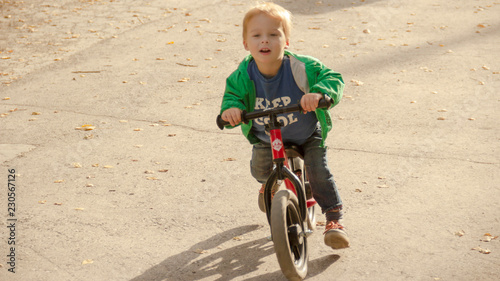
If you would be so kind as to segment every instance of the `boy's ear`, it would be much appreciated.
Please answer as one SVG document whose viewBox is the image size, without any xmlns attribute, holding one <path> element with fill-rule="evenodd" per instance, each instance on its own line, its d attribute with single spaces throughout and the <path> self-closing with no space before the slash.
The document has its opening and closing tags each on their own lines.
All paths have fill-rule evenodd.
<svg viewBox="0 0 500 281">
<path fill-rule="evenodd" d="M 289 39 L 286 39 L 286 42 L 285 49 L 288 49 L 289 47 Z"/>
<path fill-rule="evenodd" d="M 243 39 L 243 43 L 245 50 L 247 50 L 248 52 L 249 48 L 248 50 L 248 45 L 246 41 L 244 40 Z"/>
</svg>

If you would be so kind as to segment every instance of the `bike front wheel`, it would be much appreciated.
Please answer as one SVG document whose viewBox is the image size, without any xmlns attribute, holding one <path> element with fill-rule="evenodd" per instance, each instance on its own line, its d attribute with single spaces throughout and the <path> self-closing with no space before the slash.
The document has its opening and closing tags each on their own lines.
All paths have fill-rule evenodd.
<svg viewBox="0 0 500 281">
<path fill-rule="evenodd" d="M 299 213 L 297 197 L 290 190 L 280 190 L 275 195 L 272 201 L 271 212 L 271 230 L 274 247 L 280 267 L 284 275 L 290 280 L 301 280 L 305 278 L 308 269 L 307 265 L 308 259 L 307 239 L 304 234 L 305 230 L 304 221 Z"/>
</svg>

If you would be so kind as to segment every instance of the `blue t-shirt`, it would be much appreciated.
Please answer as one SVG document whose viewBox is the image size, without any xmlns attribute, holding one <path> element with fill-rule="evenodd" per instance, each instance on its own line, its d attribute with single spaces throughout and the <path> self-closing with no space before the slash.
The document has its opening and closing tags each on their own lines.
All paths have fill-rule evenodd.
<svg viewBox="0 0 500 281">
<path fill-rule="evenodd" d="M 288 56 L 284 56 L 283 62 L 278 74 L 269 79 L 265 78 L 260 72 L 254 59 L 249 63 L 248 70 L 250 78 L 254 82 L 256 90 L 256 101 L 254 110 L 259 111 L 278 107 L 282 107 L 299 103 L 304 94 L 296 84 L 292 72 L 290 65 L 290 60 Z M 313 133 L 317 129 L 318 121 L 314 112 L 309 112 L 305 114 L 301 112 L 295 112 L 293 113 L 287 113 L 278 115 L 278 119 L 284 126 L 282 129 L 282 136 L 285 143 L 300 145 L 304 143 Z M 270 122 L 268 116 L 253 120 L 252 133 L 262 141 L 266 143 L 270 142 L 269 136 L 265 131 L 264 125 Z"/>
</svg>

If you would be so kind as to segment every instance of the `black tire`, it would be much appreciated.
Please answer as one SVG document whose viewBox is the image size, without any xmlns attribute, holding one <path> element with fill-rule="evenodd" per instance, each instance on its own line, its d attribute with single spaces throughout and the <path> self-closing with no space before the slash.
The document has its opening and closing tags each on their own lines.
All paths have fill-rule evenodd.
<svg viewBox="0 0 500 281">
<path fill-rule="evenodd" d="M 308 268 L 307 264 L 308 258 L 307 239 L 302 234 L 305 229 L 304 221 L 300 216 L 297 197 L 290 190 L 280 190 L 275 195 L 272 201 L 271 212 L 271 227 L 272 239 L 274 243 L 274 247 L 280 267 L 284 275 L 290 280 L 301 280 L 305 278 Z"/>
</svg>

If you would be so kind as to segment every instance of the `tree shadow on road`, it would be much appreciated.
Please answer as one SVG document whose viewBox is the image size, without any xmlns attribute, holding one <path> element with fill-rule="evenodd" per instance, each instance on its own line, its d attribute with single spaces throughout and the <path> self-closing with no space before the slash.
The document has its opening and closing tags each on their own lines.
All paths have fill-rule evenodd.
<svg viewBox="0 0 500 281">
<path fill-rule="evenodd" d="M 231 280 L 245 275 L 258 270 L 259 265 L 264 263 L 263 259 L 268 256 L 274 254 L 273 244 L 266 238 L 254 240 L 241 244 L 241 241 L 233 241 L 238 245 L 228 248 L 223 248 L 222 244 L 230 242 L 235 237 L 239 237 L 245 234 L 256 230 L 262 226 L 250 225 L 231 229 L 211 237 L 204 241 L 197 243 L 185 251 L 173 256 L 169 257 L 160 263 L 147 270 L 142 274 L 132 279 L 131 281 L 190 280 L 199 280 L 211 277 L 215 280 Z M 314 260 L 309 262 L 309 277 L 320 274 L 340 258 L 336 255 L 331 255 Z M 273 272 L 246 279 L 249 280 L 286 280 L 279 269 Z"/>
<path fill-rule="evenodd" d="M 351 0 L 320 1 L 314 0 L 306 0 L 304 1 L 290 1 L 283 3 L 278 3 L 288 10 L 294 14 L 313 15 L 350 8 L 364 5 L 368 5 L 382 0 L 369 0 L 354 2 Z"/>
</svg>

